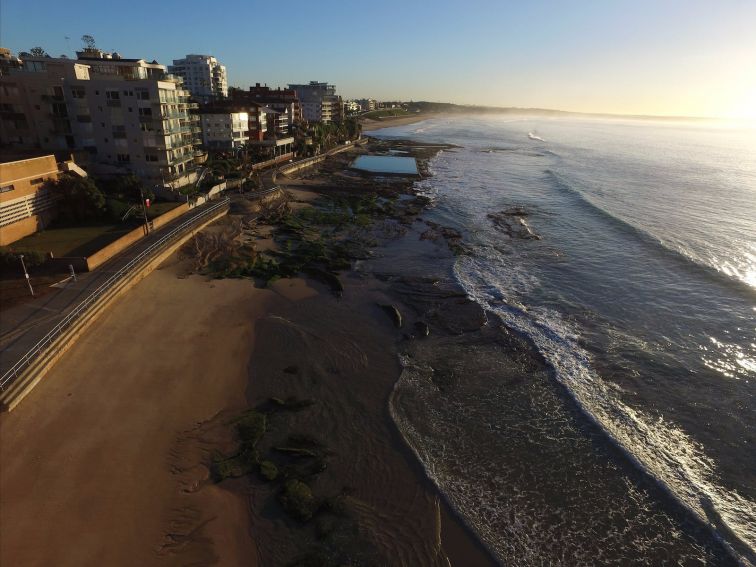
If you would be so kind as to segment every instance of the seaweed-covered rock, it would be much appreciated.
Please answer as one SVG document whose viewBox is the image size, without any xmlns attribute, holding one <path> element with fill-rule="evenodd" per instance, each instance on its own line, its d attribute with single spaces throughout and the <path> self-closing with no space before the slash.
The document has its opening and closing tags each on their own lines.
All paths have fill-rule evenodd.
<svg viewBox="0 0 756 567">
<path fill-rule="evenodd" d="M 282 492 L 279 497 L 279 499 L 285 511 L 294 518 L 301 521 L 307 521 L 311 519 L 317 507 L 316 501 L 309 486 L 300 480 L 293 479 L 287 481 Z"/>
<path fill-rule="evenodd" d="M 260 473 L 262 477 L 268 481 L 274 481 L 278 476 L 278 469 L 274 463 L 270 461 L 266 460 L 260 463 L 259 468 Z"/>
</svg>

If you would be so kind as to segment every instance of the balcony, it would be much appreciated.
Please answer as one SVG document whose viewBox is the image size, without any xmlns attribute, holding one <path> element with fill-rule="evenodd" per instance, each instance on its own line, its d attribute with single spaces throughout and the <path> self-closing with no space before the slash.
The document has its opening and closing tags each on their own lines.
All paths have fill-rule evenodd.
<svg viewBox="0 0 756 567">
<path fill-rule="evenodd" d="M 177 165 L 188 162 L 194 160 L 194 153 L 179 156 L 175 156 L 167 161 L 171 165 Z"/>
</svg>

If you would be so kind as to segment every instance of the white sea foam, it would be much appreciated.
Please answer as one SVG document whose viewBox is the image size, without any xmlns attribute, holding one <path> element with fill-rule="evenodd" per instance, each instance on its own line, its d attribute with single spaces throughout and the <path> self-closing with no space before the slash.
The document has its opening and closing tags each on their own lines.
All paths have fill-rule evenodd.
<svg viewBox="0 0 756 567">
<path fill-rule="evenodd" d="M 529 337 L 554 371 L 555 376 L 567 389 L 579 405 L 635 463 L 658 481 L 676 498 L 719 534 L 725 543 L 740 547 L 737 542 L 732 542 L 732 535 L 752 551 L 756 550 L 756 503 L 719 485 L 715 465 L 706 455 L 704 450 L 681 429 L 657 416 L 624 403 L 619 390 L 599 377 L 592 368 L 590 355 L 578 344 L 580 333 L 555 312 L 545 309 L 531 309 L 527 311 L 508 305 L 504 300 L 513 282 L 502 283 L 504 272 L 491 269 L 493 257 L 483 262 L 480 258 L 462 257 L 455 266 L 456 276 L 470 297 L 484 307 L 498 314 L 509 327 Z M 740 556 L 744 563 L 750 558 Z"/>
</svg>

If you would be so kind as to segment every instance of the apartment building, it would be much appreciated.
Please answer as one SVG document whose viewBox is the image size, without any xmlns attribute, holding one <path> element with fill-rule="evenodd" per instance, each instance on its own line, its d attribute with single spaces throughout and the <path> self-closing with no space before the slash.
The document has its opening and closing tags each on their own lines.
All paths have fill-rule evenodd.
<svg viewBox="0 0 756 567">
<path fill-rule="evenodd" d="M 202 118 L 203 138 L 207 140 L 206 145 L 207 149 L 227 149 L 244 146 L 248 148 L 257 147 L 266 157 L 277 158 L 292 155 L 294 139 L 285 132 L 288 126 L 287 115 L 249 100 L 245 102 L 235 99 L 229 99 L 202 106 L 200 112 Z M 244 137 L 234 133 L 233 116 L 237 114 L 246 114 L 248 129 Z M 244 144 L 237 144 L 243 138 Z M 211 140 L 216 143 L 211 145 Z"/>
<path fill-rule="evenodd" d="M 338 122 L 342 121 L 344 116 L 344 111 L 343 102 L 340 96 L 336 95 L 336 87 L 322 82 L 312 81 L 307 84 L 289 84 L 288 88 L 296 92 L 301 104 L 304 119 L 309 122 L 321 122 L 325 123 Z"/>
<path fill-rule="evenodd" d="M 134 173 L 149 182 L 178 187 L 194 181 L 194 153 L 200 141 L 199 116 L 192 111 L 199 105 L 189 101 L 190 93 L 183 88 L 181 79 L 168 74 L 165 66 L 140 59 L 127 59 L 95 49 L 89 49 L 78 53 L 78 59 L 39 57 L 24 58 L 20 68 L 0 77 L 0 143 L 12 147 L 77 152 L 77 156 L 87 156 L 80 162 L 94 173 L 102 175 Z"/>
<path fill-rule="evenodd" d="M 221 150 L 229 150 L 245 146 L 249 142 L 250 126 L 250 115 L 246 110 L 240 109 L 235 110 L 216 108 L 208 108 L 202 110 L 200 115 L 201 121 L 203 145 L 208 149 Z M 257 118 L 254 114 L 252 118 L 253 124 Z"/>
<path fill-rule="evenodd" d="M 295 91 L 291 89 L 271 88 L 266 85 L 261 85 L 257 82 L 254 87 L 250 87 L 247 91 L 233 88 L 229 89 L 229 98 L 236 102 L 243 103 L 252 102 L 277 111 L 286 117 L 286 125 L 282 132 L 286 133 L 291 132 L 295 124 L 301 123 L 303 119 L 302 112 L 302 107 Z"/>
<path fill-rule="evenodd" d="M 0 246 L 8 245 L 45 227 L 56 214 L 56 199 L 47 186 L 47 182 L 55 180 L 66 171 L 76 175 L 86 176 L 86 172 L 79 168 L 72 159 L 58 162 L 54 154 L 6 161 L 0 163 Z"/>
<path fill-rule="evenodd" d="M 373 99 L 360 99 L 356 101 L 359 105 L 360 109 L 363 111 L 371 111 L 376 110 L 377 106 L 377 101 Z"/>
<path fill-rule="evenodd" d="M 193 98 L 204 103 L 228 97 L 228 87 L 226 67 L 218 62 L 217 58 L 207 55 L 189 54 L 185 58 L 174 60 L 168 69 L 170 73 L 183 78 L 185 87 L 191 92 Z"/>
</svg>

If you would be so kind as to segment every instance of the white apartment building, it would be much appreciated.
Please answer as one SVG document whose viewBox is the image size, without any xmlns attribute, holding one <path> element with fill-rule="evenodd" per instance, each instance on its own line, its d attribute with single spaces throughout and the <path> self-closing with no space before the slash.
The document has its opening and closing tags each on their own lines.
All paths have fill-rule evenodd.
<svg viewBox="0 0 756 567">
<path fill-rule="evenodd" d="M 78 53 L 78 59 L 34 57 L 24 59 L 21 68 L 0 77 L 0 143 L 19 148 L 88 153 L 88 169 L 100 174 L 135 173 L 147 181 L 176 187 L 192 182 L 196 147 L 199 143 L 199 117 L 190 111 L 198 105 L 189 101 L 190 93 L 184 89 L 180 79 L 167 74 L 166 67 L 155 62 L 148 63 L 141 59 L 123 59 L 117 53 L 110 54 L 94 49 Z"/>
<path fill-rule="evenodd" d="M 206 55 L 190 54 L 182 59 L 174 60 L 172 65 L 168 67 L 169 73 L 182 77 L 184 81 L 184 85 L 198 101 L 207 102 L 228 97 L 228 87 L 226 67 L 218 62 L 217 58 Z"/>
<path fill-rule="evenodd" d="M 201 113 L 202 136 L 204 146 L 209 149 L 232 149 L 241 147 L 249 143 L 250 118 L 248 112 L 219 112 Z"/>
<path fill-rule="evenodd" d="M 298 98 L 301 103 L 303 118 L 310 122 L 321 122 L 326 123 L 335 122 L 339 122 L 343 119 L 344 113 L 343 102 L 340 96 L 336 95 L 336 86 L 314 81 L 307 84 L 289 84 L 288 88 L 295 91 Z"/>
</svg>

